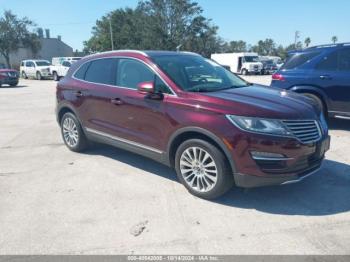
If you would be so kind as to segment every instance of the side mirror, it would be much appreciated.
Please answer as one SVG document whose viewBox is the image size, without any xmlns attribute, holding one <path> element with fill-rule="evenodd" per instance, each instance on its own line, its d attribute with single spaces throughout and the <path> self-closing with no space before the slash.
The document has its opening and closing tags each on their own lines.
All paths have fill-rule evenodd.
<svg viewBox="0 0 350 262">
<path fill-rule="evenodd" d="M 152 82 L 142 82 L 137 85 L 138 89 L 139 92 L 145 94 L 153 94 L 155 90 L 154 87 L 154 83 Z"/>
</svg>

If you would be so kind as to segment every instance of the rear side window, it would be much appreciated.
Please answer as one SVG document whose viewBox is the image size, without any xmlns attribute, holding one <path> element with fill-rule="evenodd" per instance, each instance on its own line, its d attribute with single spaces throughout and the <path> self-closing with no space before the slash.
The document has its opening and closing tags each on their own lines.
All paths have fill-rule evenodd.
<svg viewBox="0 0 350 262">
<path fill-rule="evenodd" d="M 294 54 L 291 58 L 289 58 L 283 67 L 283 69 L 294 69 L 299 67 L 310 61 L 312 59 L 320 54 L 320 52 L 309 52 L 307 53 L 298 53 Z"/>
<path fill-rule="evenodd" d="M 340 71 L 350 71 L 350 48 L 347 48 L 339 51 L 338 62 L 338 66 Z"/>
<path fill-rule="evenodd" d="M 113 79 L 115 64 L 116 59 L 105 58 L 107 59 L 100 59 L 92 61 L 89 67 L 86 72 L 85 76 L 85 80 L 91 82 L 95 83 L 112 85 L 115 84 Z"/>
<path fill-rule="evenodd" d="M 83 64 L 78 70 L 75 74 L 74 77 L 81 80 L 84 80 L 86 72 L 90 65 L 90 62 Z"/>
<path fill-rule="evenodd" d="M 338 69 L 338 52 L 334 52 L 330 54 L 323 57 L 321 61 L 317 64 L 316 69 L 318 70 L 335 71 Z"/>
</svg>

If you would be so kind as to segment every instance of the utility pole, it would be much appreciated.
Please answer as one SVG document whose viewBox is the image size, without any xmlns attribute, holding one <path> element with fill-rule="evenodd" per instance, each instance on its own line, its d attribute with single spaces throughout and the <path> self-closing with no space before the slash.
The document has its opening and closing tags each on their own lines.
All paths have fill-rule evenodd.
<svg viewBox="0 0 350 262">
<path fill-rule="evenodd" d="M 113 36 L 112 25 L 111 20 L 111 16 L 109 16 L 109 21 L 110 35 L 111 45 L 111 49 L 114 50 L 114 45 Z"/>
<path fill-rule="evenodd" d="M 295 40 L 294 44 L 295 50 L 297 47 L 297 43 L 300 36 L 300 32 L 299 31 L 295 31 Z"/>
</svg>

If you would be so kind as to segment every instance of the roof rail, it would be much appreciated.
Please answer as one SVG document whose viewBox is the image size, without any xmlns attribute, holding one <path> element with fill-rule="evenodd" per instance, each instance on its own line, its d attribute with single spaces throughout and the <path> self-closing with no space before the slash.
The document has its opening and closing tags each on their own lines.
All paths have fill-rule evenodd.
<svg viewBox="0 0 350 262">
<path fill-rule="evenodd" d="M 137 50 L 114 50 L 110 51 L 107 51 L 94 53 L 87 56 L 85 57 L 88 57 L 100 54 L 104 54 L 119 53 L 123 53 L 127 52 L 140 54 L 146 56 L 148 56 L 145 52 Z"/>
<path fill-rule="evenodd" d="M 346 46 L 350 46 L 350 43 L 337 43 L 335 44 L 330 44 L 318 45 L 307 48 L 305 49 L 309 49 L 324 48 L 337 47 Z"/>
</svg>

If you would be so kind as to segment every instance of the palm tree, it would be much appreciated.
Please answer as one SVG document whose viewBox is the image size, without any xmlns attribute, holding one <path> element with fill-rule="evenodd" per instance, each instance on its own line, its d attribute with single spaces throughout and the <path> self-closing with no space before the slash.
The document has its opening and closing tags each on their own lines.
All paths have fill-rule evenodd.
<svg viewBox="0 0 350 262">
<path fill-rule="evenodd" d="M 337 36 L 333 36 L 332 39 L 333 44 L 335 44 L 338 40 Z"/>
<path fill-rule="evenodd" d="M 311 42 L 311 41 L 310 37 L 307 37 L 304 41 L 304 42 L 307 48 L 310 44 Z"/>
</svg>

